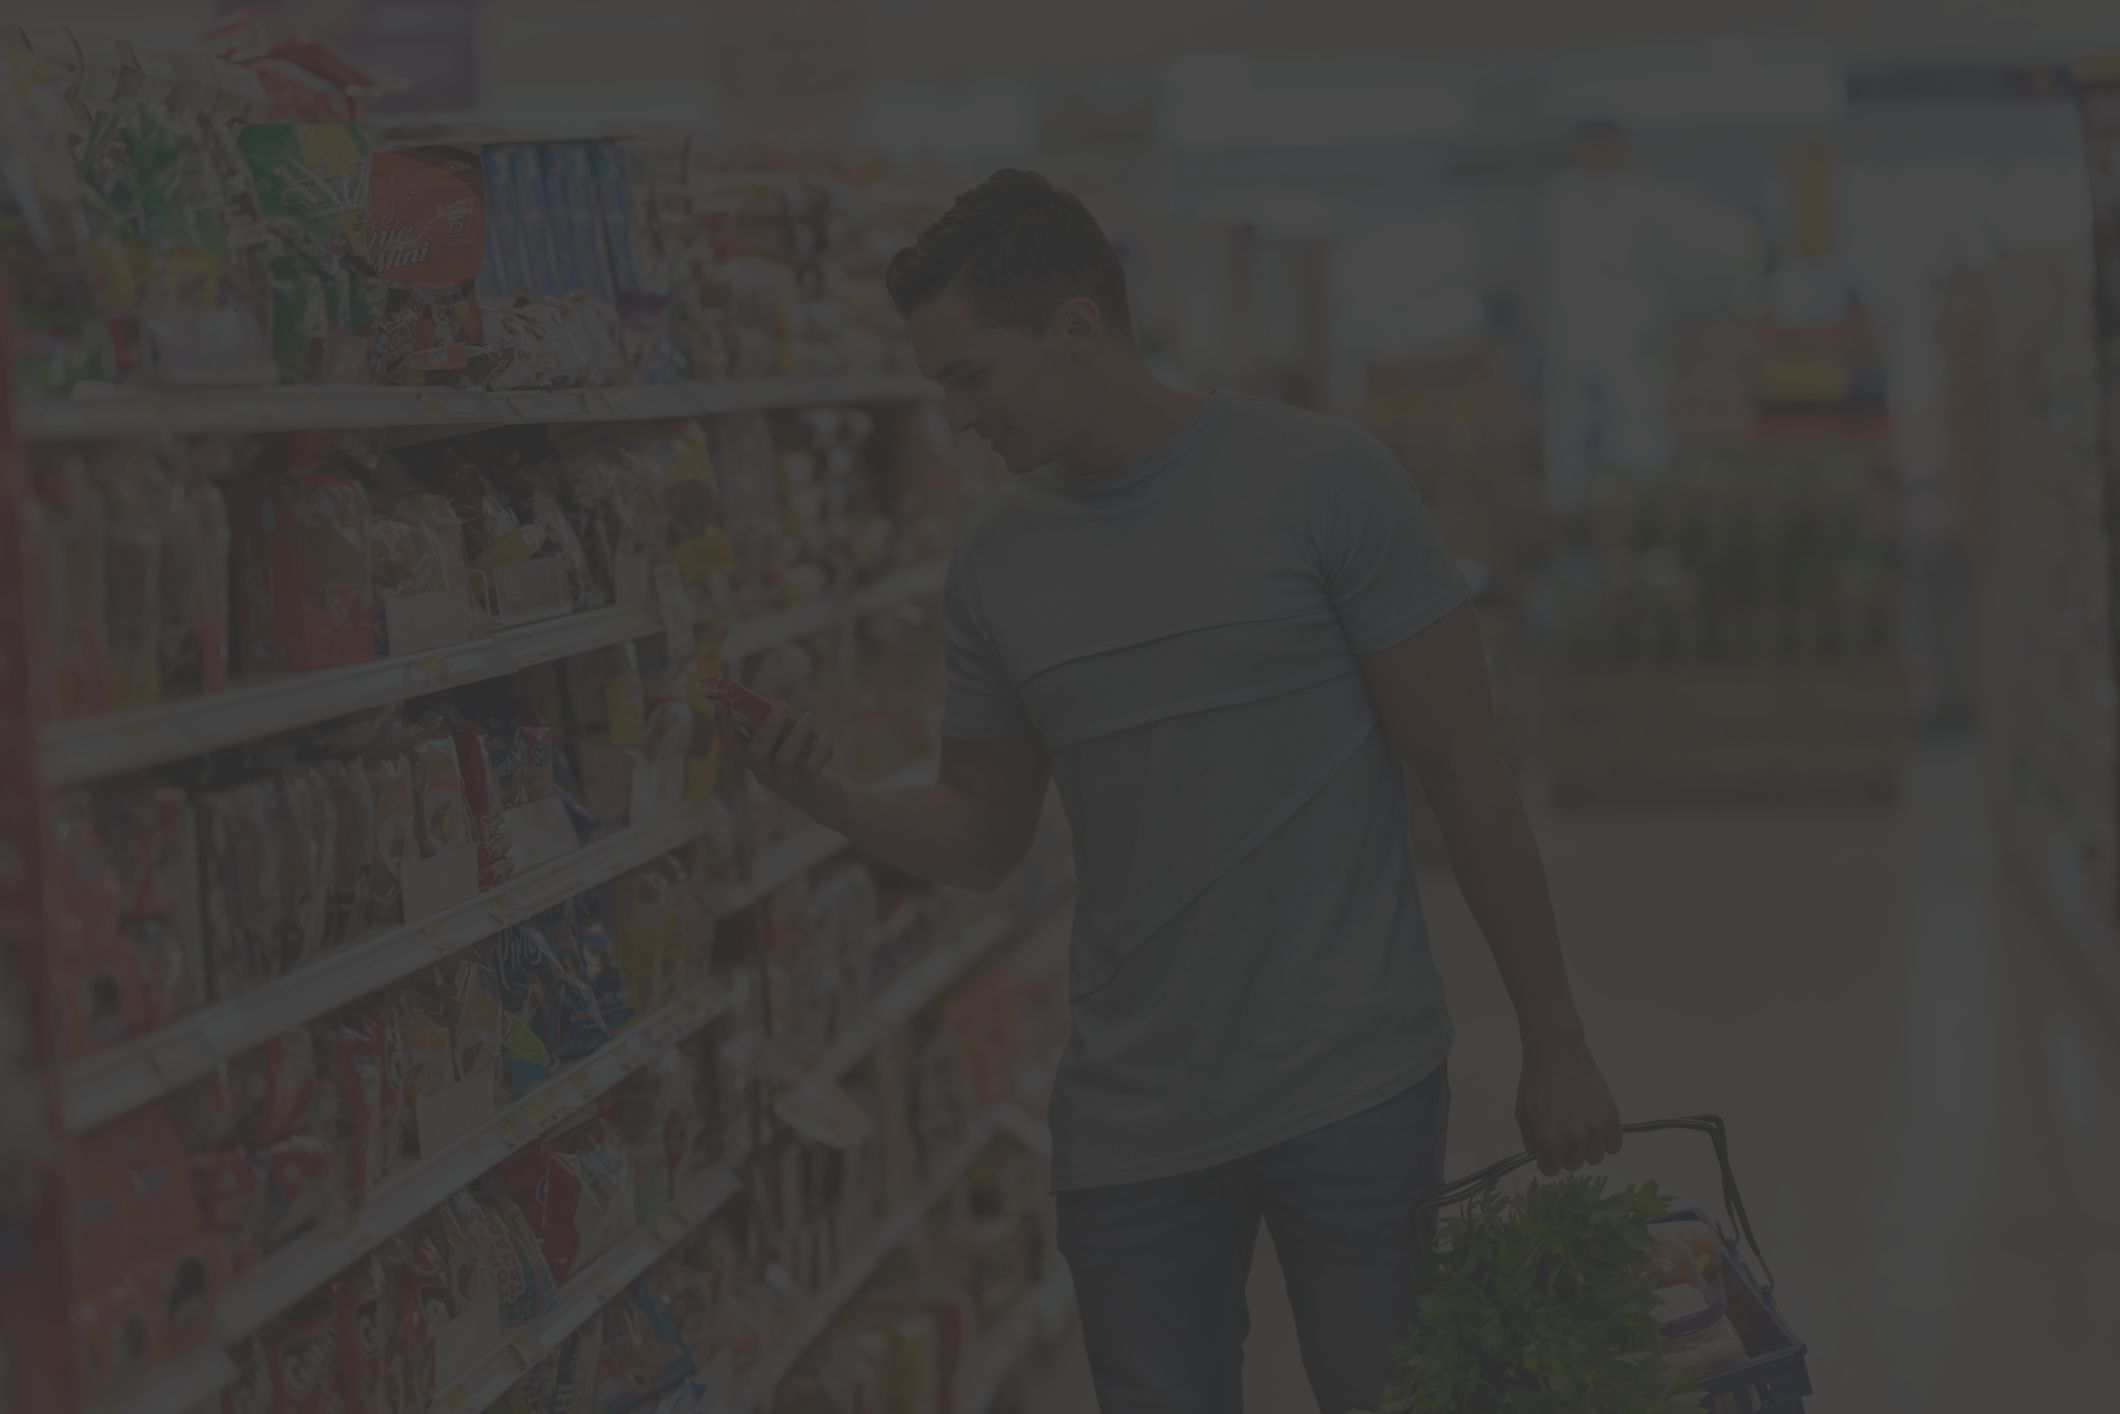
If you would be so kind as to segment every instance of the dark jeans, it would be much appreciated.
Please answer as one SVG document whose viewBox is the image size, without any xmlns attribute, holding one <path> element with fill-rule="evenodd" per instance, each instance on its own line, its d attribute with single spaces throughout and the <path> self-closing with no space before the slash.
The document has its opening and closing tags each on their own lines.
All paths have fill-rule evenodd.
<svg viewBox="0 0 2120 1414">
<path fill-rule="evenodd" d="M 1058 1239 L 1072 1275 L 1101 1414 L 1239 1414 L 1243 1347 L 1249 1324 L 1245 1290 L 1259 1224 L 1264 1219 L 1284 1271 L 1306 1373 L 1323 1414 L 1374 1408 L 1391 1376 L 1391 1348 L 1405 1335 L 1415 1313 L 1417 1243 L 1432 1240 L 1432 1222 L 1417 1234 L 1409 1212 L 1416 1197 L 1442 1181 L 1449 1098 L 1447 1072 L 1441 1071 L 1368 1111 L 1260 1152 L 1204 1171 L 1141 1183 L 1062 1192 L 1058 1197 Z"/>
</svg>

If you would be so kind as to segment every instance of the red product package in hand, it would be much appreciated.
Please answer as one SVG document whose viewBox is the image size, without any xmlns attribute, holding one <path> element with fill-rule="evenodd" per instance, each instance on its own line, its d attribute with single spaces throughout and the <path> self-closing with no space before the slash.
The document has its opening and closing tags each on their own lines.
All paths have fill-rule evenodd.
<svg viewBox="0 0 2120 1414">
<path fill-rule="evenodd" d="M 700 692 L 711 701 L 728 708 L 747 739 L 759 729 L 773 710 L 773 704 L 752 690 L 733 680 L 710 677 L 700 680 Z"/>
</svg>

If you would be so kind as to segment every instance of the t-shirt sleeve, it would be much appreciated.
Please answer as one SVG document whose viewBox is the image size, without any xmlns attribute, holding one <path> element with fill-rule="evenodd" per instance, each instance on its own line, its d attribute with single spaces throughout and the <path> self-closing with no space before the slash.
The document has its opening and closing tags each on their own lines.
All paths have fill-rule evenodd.
<svg viewBox="0 0 2120 1414">
<path fill-rule="evenodd" d="M 944 593 L 947 688 L 943 720 L 943 736 L 959 740 L 986 741 L 1033 734 L 1034 728 L 999 660 L 961 551 L 952 561 Z"/>
<path fill-rule="evenodd" d="M 1412 480 L 1397 458 L 1373 438 L 1363 436 L 1332 464 L 1316 472 L 1314 539 L 1322 577 L 1331 603 L 1356 654 L 1369 654 L 1395 645 L 1441 619 L 1469 596 L 1464 576 L 1447 549 Z"/>
</svg>

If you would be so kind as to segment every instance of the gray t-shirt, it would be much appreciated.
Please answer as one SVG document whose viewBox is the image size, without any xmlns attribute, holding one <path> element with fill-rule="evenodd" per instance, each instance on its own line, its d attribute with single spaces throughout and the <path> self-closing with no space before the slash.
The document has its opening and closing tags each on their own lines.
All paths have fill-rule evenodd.
<svg viewBox="0 0 2120 1414">
<path fill-rule="evenodd" d="M 1035 733 L 1045 743 L 1075 838 L 1078 880 L 1071 967 L 1073 1030 L 1053 1091 L 1054 1186 L 1061 1190 L 1139 1181 L 1207 1168 L 1352 1115 L 1427 1077 L 1446 1057 L 1452 1030 L 1428 945 L 1409 839 L 1404 774 L 1360 673 L 1358 656 L 1397 644 L 1458 606 L 1467 592 L 1402 466 L 1356 425 L 1262 401 L 1217 396 L 1178 435 L 1127 470 L 1083 480 L 1051 467 L 1019 479 L 982 504 L 960 539 L 945 592 L 949 679 L 944 735 L 972 741 Z"/>
</svg>

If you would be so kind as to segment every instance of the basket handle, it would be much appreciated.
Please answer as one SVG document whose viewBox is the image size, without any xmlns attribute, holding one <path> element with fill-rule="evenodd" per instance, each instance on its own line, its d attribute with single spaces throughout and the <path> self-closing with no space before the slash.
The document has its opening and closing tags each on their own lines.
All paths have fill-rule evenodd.
<svg viewBox="0 0 2120 1414">
<path fill-rule="evenodd" d="M 1740 1194 L 1729 1154 L 1726 1126 L 1720 1115 L 1706 1114 L 1622 1124 L 1624 1133 L 1635 1134 L 1670 1130 L 1690 1130 L 1706 1134 L 1713 1144 L 1719 1164 L 1724 1207 L 1736 1223 L 1764 1278 L 1763 1291 L 1771 1296 L 1774 1284 L 1771 1269 L 1761 1251 Z M 1416 1220 L 1431 1211 L 1453 1206 L 1535 1160 L 1531 1153 L 1519 1153 L 1428 1192 L 1414 1205 Z"/>
</svg>

